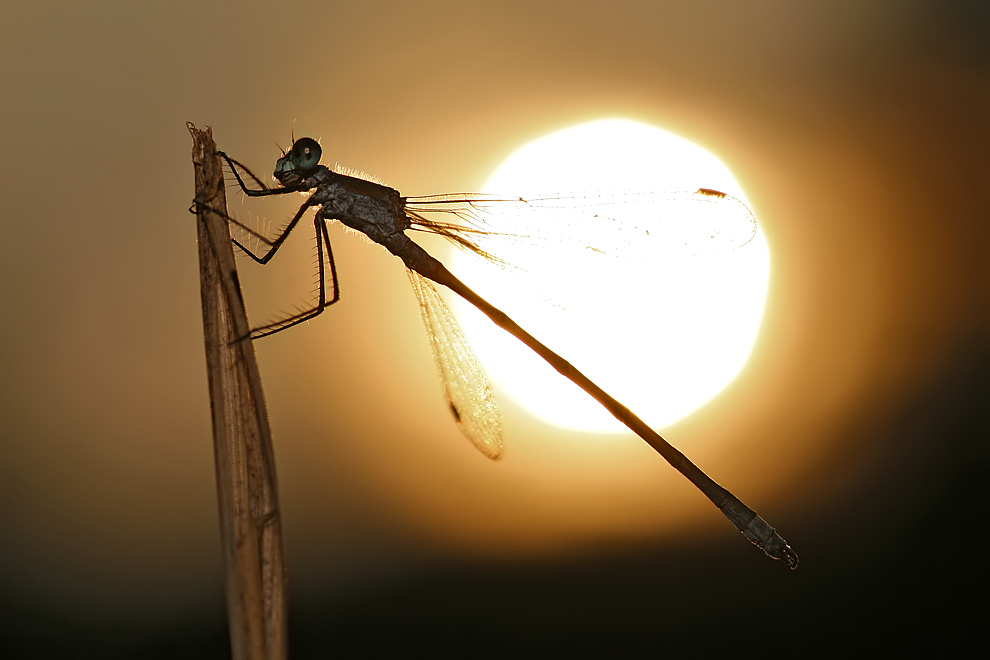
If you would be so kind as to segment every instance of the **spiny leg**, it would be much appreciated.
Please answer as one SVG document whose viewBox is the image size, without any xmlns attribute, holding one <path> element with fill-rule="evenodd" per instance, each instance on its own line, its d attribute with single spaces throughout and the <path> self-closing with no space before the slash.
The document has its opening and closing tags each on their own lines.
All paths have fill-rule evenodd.
<svg viewBox="0 0 990 660">
<path fill-rule="evenodd" d="M 246 254 L 255 261 L 263 265 L 269 262 L 305 213 L 310 207 L 319 205 L 308 199 L 299 209 L 290 221 L 274 240 L 268 239 L 257 232 L 246 227 L 241 223 L 228 216 L 228 219 L 233 221 L 240 227 L 247 230 L 250 234 L 259 239 L 265 244 L 269 246 L 268 250 L 262 255 L 257 254 L 236 239 L 232 239 L 232 242 Z"/>
<path fill-rule="evenodd" d="M 255 261 L 264 265 L 270 261 L 309 207 L 316 205 L 308 200 L 300 208 L 295 215 L 273 240 L 224 213 L 226 218 L 268 247 L 270 248 L 262 254 L 257 253 L 236 239 L 232 239 L 234 244 Z M 295 188 L 282 188 L 270 189 L 248 168 L 238 161 L 230 157 L 222 151 L 217 151 L 218 155 L 222 157 L 235 177 L 242 191 L 249 196 L 260 196 L 279 195 L 300 191 Z M 248 188 L 239 172 L 240 167 L 250 178 L 260 186 L 260 191 Z"/>
<path fill-rule="evenodd" d="M 253 260 L 261 264 L 267 264 L 285 241 L 289 234 L 295 227 L 308 208 L 319 205 L 307 200 L 281 231 L 275 239 L 271 239 L 233 217 L 198 200 L 194 200 L 189 212 L 195 213 L 195 209 L 207 210 L 217 214 L 247 233 L 260 242 L 270 248 L 262 254 L 257 254 L 243 243 L 232 238 L 232 243 Z"/>
<path fill-rule="evenodd" d="M 278 188 L 270 188 L 264 183 L 248 168 L 238 161 L 230 157 L 221 150 L 216 153 L 225 160 L 236 179 L 242 190 L 246 195 L 254 197 L 289 194 L 287 193 L 298 192 L 297 188 L 282 187 Z M 259 190 L 251 189 L 247 187 L 238 170 L 238 168 L 242 169 L 252 180 L 260 186 Z"/>
<path fill-rule="evenodd" d="M 319 289 L 318 304 L 314 307 L 251 330 L 250 337 L 255 339 L 273 334 L 313 318 L 322 313 L 326 308 L 339 300 L 339 289 L 335 265 L 328 233 L 327 222 L 318 215 L 314 222 L 316 231 Z M 332 293 L 329 301 L 327 297 L 327 288 L 326 283 L 328 269 L 332 287 Z M 326 250 L 326 256 L 324 256 L 324 245 Z"/>
<path fill-rule="evenodd" d="M 226 213 L 214 208 L 207 203 L 198 200 L 194 200 L 189 211 L 194 214 L 201 210 L 212 212 L 224 218 L 227 222 L 235 225 L 240 229 L 249 234 L 259 241 L 270 246 L 274 244 L 273 240 L 253 229 Z M 256 260 L 259 260 L 251 251 L 236 240 L 232 238 L 232 242 Z"/>
</svg>

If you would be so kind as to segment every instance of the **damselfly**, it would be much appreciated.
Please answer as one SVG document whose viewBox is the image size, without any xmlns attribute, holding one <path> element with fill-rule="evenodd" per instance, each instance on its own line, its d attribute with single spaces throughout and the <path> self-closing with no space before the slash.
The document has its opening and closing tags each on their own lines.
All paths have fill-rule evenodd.
<svg viewBox="0 0 990 660">
<path fill-rule="evenodd" d="M 446 286 L 546 360 L 555 369 L 597 400 L 603 407 L 660 453 L 671 465 L 698 487 L 751 542 L 795 569 L 798 556 L 767 522 L 709 477 L 631 411 L 454 276 L 448 269 L 404 233 L 414 229 L 443 236 L 459 247 L 496 262 L 498 257 L 491 247 L 501 240 L 538 244 L 554 233 L 553 219 L 580 216 L 625 235 L 617 244 L 635 250 L 644 241 L 671 248 L 705 251 L 712 246 L 745 244 L 755 234 L 755 218 L 741 201 L 723 193 L 703 187 L 692 191 L 581 195 L 525 198 L 480 194 L 403 197 L 396 190 L 364 178 L 336 172 L 320 164 L 322 147 L 312 138 L 300 138 L 276 162 L 274 176 L 280 185 L 271 189 L 242 164 L 220 151 L 244 194 L 253 197 L 302 193 L 310 194 L 285 227 L 270 237 L 229 216 L 225 217 L 243 233 L 233 242 L 257 263 L 268 264 L 308 210 L 316 207 L 314 222 L 319 280 L 317 304 L 252 330 L 252 339 L 270 335 L 315 317 L 340 298 L 327 227 L 334 220 L 367 236 L 403 261 L 417 296 L 451 410 L 465 435 L 481 451 L 494 460 L 502 454 L 502 440 L 498 412 L 485 372 L 459 327 L 432 283 Z M 497 232 L 490 222 L 491 216 L 515 218 L 515 226 Z M 678 213 L 691 209 L 691 223 L 674 222 Z M 429 213 L 446 213 L 445 222 L 429 218 Z"/>
</svg>

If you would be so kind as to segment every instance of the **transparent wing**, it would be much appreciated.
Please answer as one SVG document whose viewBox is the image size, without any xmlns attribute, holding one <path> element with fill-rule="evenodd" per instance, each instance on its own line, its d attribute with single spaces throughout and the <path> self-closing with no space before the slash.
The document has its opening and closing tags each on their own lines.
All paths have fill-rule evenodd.
<svg viewBox="0 0 990 660">
<path fill-rule="evenodd" d="M 407 198 L 406 207 L 413 219 L 414 228 L 442 235 L 461 247 L 497 262 L 500 249 L 511 243 L 514 266 L 527 270 L 542 262 L 538 251 L 547 248 L 580 251 L 619 258 L 676 253 L 694 255 L 715 254 L 745 246 L 756 234 L 756 219 L 747 206 L 735 197 L 715 190 L 700 188 L 695 190 L 627 191 L 575 195 L 569 194 L 528 198 L 480 194 L 445 195 Z M 431 213 L 444 213 L 455 218 L 449 222 L 442 222 L 423 216 Z M 526 246 L 533 246 L 532 263 L 519 263 L 520 258 L 526 259 Z"/>
<path fill-rule="evenodd" d="M 502 454 L 503 445 L 499 413 L 486 373 L 460 327 L 432 283 L 410 269 L 408 275 L 419 302 L 421 313 L 430 343 L 440 374 L 448 404 L 464 435 L 483 453 L 491 459 L 498 459 Z"/>
</svg>

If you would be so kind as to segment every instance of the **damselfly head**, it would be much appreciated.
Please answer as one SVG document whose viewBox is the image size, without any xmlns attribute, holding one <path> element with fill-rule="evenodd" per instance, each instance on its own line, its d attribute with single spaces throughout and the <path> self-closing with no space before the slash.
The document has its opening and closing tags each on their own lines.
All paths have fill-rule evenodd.
<svg viewBox="0 0 990 660">
<path fill-rule="evenodd" d="M 291 187 L 298 185 L 307 177 L 314 173 L 318 167 L 322 152 L 320 145 L 313 138 L 301 138 L 294 142 L 289 152 L 277 160 L 274 173 L 274 177 L 284 186 Z"/>
</svg>

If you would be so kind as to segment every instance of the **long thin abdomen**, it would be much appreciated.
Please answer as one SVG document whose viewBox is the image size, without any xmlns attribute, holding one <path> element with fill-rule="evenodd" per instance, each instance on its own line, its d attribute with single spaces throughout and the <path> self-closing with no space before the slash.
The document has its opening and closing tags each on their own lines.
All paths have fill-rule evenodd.
<svg viewBox="0 0 990 660">
<path fill-rule="evenodd" d="M 421 247 L 410 241 L 411 248 L 398 255 L 409 268 L 434 281 L 447 287 L 478 308 L 497 325 L 503 328 L 538 354 L 560 373 L 580 387 L 594 398 L 619 420 L 656 450 L 677 470 L 703 492 L 746 537 L 772 558 L 782 560 L 792 569 L 798 565 L 798 556 L 775 530 L 759 516 L 731 493 L 713 480 L 635 414 L 603 390 L 566 360 L 551 350 L 523 329 L 502 311 L 494 307 L 459 280 L 441 263 L 424 251 Z"/>
</svg>

